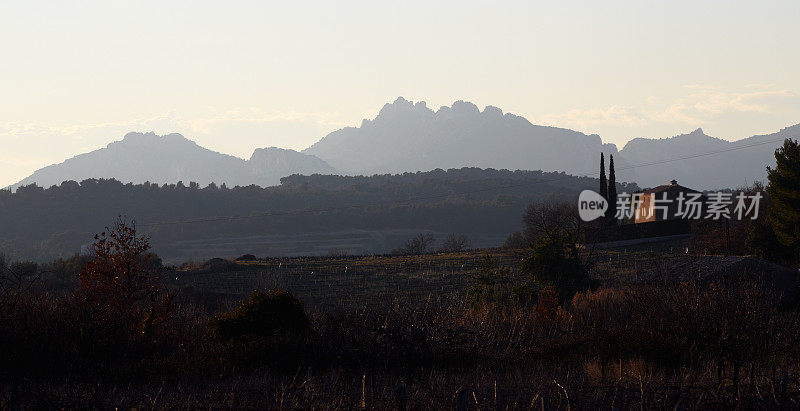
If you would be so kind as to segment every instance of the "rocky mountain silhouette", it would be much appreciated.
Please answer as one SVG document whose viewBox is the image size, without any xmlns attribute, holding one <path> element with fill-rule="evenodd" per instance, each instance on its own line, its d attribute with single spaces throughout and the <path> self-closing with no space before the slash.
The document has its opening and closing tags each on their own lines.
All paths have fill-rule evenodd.
<svg viewBox="0 0 800 411">
<path fill-rule="evenodd" d="M 270 186 L 280 184 L 280 178 L 294 174 L 335 174 L 336 170 L 319 158 L 292 150 L 287 150 L 273 147 L 257 149 L 249 160 L 219 153 L 202 147 L 179 134 L 157 135 L 153 133 L 135 133 L 127 133 L 122 140 L 110 143 L 107 147 L 73 157 L 61 163 L 42 168 L 13 186 L 13 188 L 34 183 L 40 186 L 47 187 L 69 180 L 79 181 L 90 178 L 113 178 L 123 182 L 141 183 L 147 181 L 154 183 L 196 182 L 202 186 L 212 182 L 217 184 Z"/>
<path fill-rule="evenodd" d="M 376 174 L 466 167 L 531 170 L 556 170 L 579 175 L 591 172 L 590 166 L 601 150 L 616 150 L 615 145 L 603 144 L 599 136 L 585 134 L 568 129 L 533 125 L 523 117 L 501 112 L 499 108 L 488 106 L 482 111 L 471 102 L 457 101 L 451 106 L 444 106 L 435 111 L 427 107 L 425 102 L 414 103 L 401 97 L 384 106 L 375 119 L 363 121 L 360 127 L 349 127 L 332 132 L 303 152 L 323 159 L 340 171 L 350 174 Z"/>
<path fill-rule="evenodd" d="M 637 138 L 629 141 L 615 157 L 621 159 L 617 164 L 617 181 L 636 181 L 640 186 L 649 187 L 665 184 L 672 179 L 677 179 L 681 185 L 698 189 L 710 190 L 724 188 L 737 188 L 751 184 L 755 181 L 766 182 L 766 167 L 775 165 L 774 152 L 786 138 L 800 139 L 800 123 L 771 134 L 758 135 L 735 141 L 728 141 L 706 135 L 701 128 L 690 133 L 662 139 L 651 139 Z"/>
<path fill-rule="evenodd" d="M 489 105 L 482 111 L 472 103 L 459 101 L 434 111 L 423 102 L 412 102 L 401 97 L 383 107 L 375 119 L 363 121 L 360 127 L 348 127 L 333 132 L 302 152 L 317 156 L 346 174 L 393 173 L 467 167 L 475 167 L 520 170 L 562 171 L 568 174 L 598 176 L 600 151 L 615 157 L 618 181 L 634 182 L 643 187 L 658 186 L 676 178 L 683 185 L 699 189 L 734 188 L 766 179 L 766 166 L 774 164 L 774 151 L 786 137 L 800 138 L 800 124 L 772 134 L 754 136 L 733 142 L 708 136 L 700 128 L 690 133 L 663 139 L 634 138 L 619 151 L 614 144 L 604 143 L 598 135 L 589 135 L 568 129 L 535 125 L 522 117 L 503 112 L 498 108 Z"/>
<path fill-rule="evenodd" d="M 785 128 L 775 133 L 755 136 L 735 141 L 708 136 L 700 129 L 670 138 L 634 138 L 619 151 L 614 144 L 604 143 L 600 136 L 563 128 L 535 125 L 521 117 L 487 105 L 482 111 L 474 103 L 459 101 L 434 111 L 423 102 L 413 102 L 400 97 L 392 103 L 386 103 L 374 119 L 365 119 L 359 127 L 346 127 L 333 132 L 302 152 L 271 147 L 256 150 L 248 161 L 206 149 L 178 134 L 158 136 L 153 133 L 131 133 L 104 148 L 41 169 L 12 187 L 34 183 L 45 186 L 89 178 L 114 178 L 124 182 L 185 183 L 193 181 L 203 185 L 213 182 L 218 184 L 267 186 L 279 184 L 281 177 L 293 174 L 324 174 L 365 175 L 397 173 L 468 167 L 520 170 L 560 171 L 577 176 L 597 176 L 600 152 L 615 156 L 617 182 L 635 182 L 641 187 L 654 187 L 675 179 L 685 186 L 702 190 L 738 187 L 766 179 L 766 166 L 774 164 L 774 150 L 781 145 L 784 138 L 800 138 L 800 124 Z"/>
</svg>

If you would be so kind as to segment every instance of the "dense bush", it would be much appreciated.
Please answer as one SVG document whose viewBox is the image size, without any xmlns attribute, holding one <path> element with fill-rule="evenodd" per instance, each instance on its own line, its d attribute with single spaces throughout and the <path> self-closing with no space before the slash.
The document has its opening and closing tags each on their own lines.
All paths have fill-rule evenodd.
<svg viewBox="0 0 800 411">
<path fill-rule="evenodd" d="M 521 232 L 514 232 L 507 237 L 503 245 L 503 248 L 515 249 L 524 248 L 528 246 L 528 244 L 525 238 Z"/>
<path fill-rule="evenodd" d="M 490 254 L 486 254 L 479 269 L 470 277 L 476 282 L 466 292 L 465 297 L 467 304 L 473 307 L 489 306 L 494 307 L 519 307 L 530 306 L 535 302 L 533 297 L 539 288 L 519 276 L 514 276 L 508 267 L 498 267 L 496 261 Z"/>
<path fill-rule="evenodd" d="M 589 276 L 590 258 L 578 249 L 582 236 L 584 227 L 578 216 L 576 206 L 565 203 L 545 203 L 530 205 L 522 218 L 525 228 L 525 236 L 532 245 L 532 253 L 523 263 L 522 269 L 530 275 L 535 283 L 555 288 L 559 301 L 569 301 L 576 292 L 588 289 L 592 283 Z"/>
<path fill-rule="evenodd" d="M 249 336 L 258 337 L 272 336 L 280 333 L 297 334 L 309 331 L 309 321 L 305 313 L 301 302 L 293 295 L 283 290 L 275 289 L 267 292 L 253 291 L 250 295 L 248 300 L 242 303 L 230 312 L 215 317 L 213 323 L 220 336 L 225 339 L 235 339 Z"/>
<path fill-rule="evenodd" d="M 301 364 L 318 363 L 319 356 L 313 345 L 319 344 L 313 332 L 301 302 L 289 292 L 277 289 L 266 292 L 253 291 L 247 300 L 241 303 L 231 311 L 214 316 L 208 324 L 213 328 L 215 337 L 211 343 L 212 351 L 208 353 L 206 360 L 217 364 L 226 372 L 237 373 L 244 370 L 268 369 L 274 372 L 295 372 Z"/>
</svg>

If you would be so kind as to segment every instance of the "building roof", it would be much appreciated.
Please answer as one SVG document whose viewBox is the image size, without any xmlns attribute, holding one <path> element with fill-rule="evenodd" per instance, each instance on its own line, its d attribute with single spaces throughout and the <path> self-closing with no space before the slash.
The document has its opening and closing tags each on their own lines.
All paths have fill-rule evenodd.
<svg viewBox="0 0 800 411">
<path fill-rule="evenodd" d="M 671 180 L 669 184 L 659 186 L 642 191 L 643 195 L 644 194 L 656 193 L 666 191 L 674 191 L 695 192 L 699 192 L 699 191 L 688 188 L 684 186 L 679 185 L 676 180 Z"/>
</svg>

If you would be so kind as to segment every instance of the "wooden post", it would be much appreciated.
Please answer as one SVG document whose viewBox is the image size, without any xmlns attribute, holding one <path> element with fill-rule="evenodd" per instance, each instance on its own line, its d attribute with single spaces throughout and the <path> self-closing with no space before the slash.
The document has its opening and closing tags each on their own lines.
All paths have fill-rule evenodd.
<svg viewBox="0 0 800 411">
<path fill-rule="evenodd" d="M 361 409 L 364 410 L 366 409 L 366 373 L 362 373 L 362 390 L 361 405 Z"/>
</svg>

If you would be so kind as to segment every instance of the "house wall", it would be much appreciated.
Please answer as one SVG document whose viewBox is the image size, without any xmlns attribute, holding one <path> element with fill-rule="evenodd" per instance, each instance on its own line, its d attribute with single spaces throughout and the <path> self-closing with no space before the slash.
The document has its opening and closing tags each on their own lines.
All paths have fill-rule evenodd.
<svg viewBox="0 0 800 411">
<path fill-rule="evenodd" d="M 678 196 L 682 191 L 687 198 L 689 193 L 699 193 L 693 190 L 682 187 L 674 187 L 665 189 L 654 193 L 642 193 L 639 200 L 635 215 L 635 223 L 642 223 L 665 220 L 681 219 L 683 218 L 675 215 L 678 213 Z M 665 194 L 668 201 L 667 206 L 666 218 L 664 218 L 664 210 L 656 209 L 653 201 L 652 194 L 659 200 L 663 199 Z M 699 201 L 701 202 L 701 210 L 705 210 L 705 197 L 701 197 Z"/>
<path fill-rule="evenodd" d="M 643 194 L 640 198 L 635 214 L 635 223 L 643 223 L 656 221 L 656 217 L 654 211 L 652 207 L 651 196 L 650 194 Z"/>
</svg>

